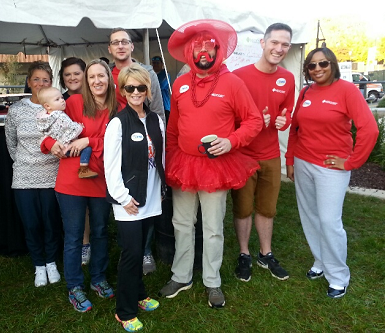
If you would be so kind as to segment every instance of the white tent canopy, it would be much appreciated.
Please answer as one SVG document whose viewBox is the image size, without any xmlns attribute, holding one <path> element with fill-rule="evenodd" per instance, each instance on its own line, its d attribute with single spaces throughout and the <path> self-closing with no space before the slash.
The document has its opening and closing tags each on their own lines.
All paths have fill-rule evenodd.
<svg viewBox="0 0 385 333">
<path fill-rule="evenodd" d="M 87 1 L 81 0 L 39 0 L 37 4 L 26 0 L 2 0 L 0 15 L 0 53 L 9 53 L 25 52 L 29 54 L 40 54 L 46 46 L 58 47 L 65 47 L 69 45 L 87 45 L 101 43 L 108 41 L 108 35 L 111 28 L 119 26 L 131 30 L 161 28 L 161 38 L 167 38 L 171 33 L 170 27 L 175 29 L 185 22 L 202 18 L 210 18 L 223 20 L 231 24 L 237 32 L 249 30 L 262 33 L 268 25 L 277 21 L 277 17 L 270 17 L 259 15 L 258 6 L 253 2 L 244 1 L 235 5 L 224 1 L 214 0 L 157 0 L 117 0 L 112 3 L 100 0 Z M 305 21 L 296 20 L 292 22 L 287 17 L 283 20 L 293 28 L 293 43 L 298 44 L 308 42 L 308 34 Z M 83 21 L 87 17 L 91 22 Z M 162 25 L 163 20 L 169 24 Z"/>
<path fill-rule="evenodd" d="M 293 30 L 292 47 L 283 64 L 288 69 L 294 73 L 298 92 L 302 82 L 301 67 L 303 59 L 303 47 L 309 40 L 308 22 L 302 20 L 262 15 L 258 2 L 251 0 L 236 2 L 216 0 L 116 0 L 110 3 L 104 0 L 39 0 L 35 3 L 28 0 L 2 0 L 0 12 L 0 54 L 16 54 L 20 52 L 27 54 L 48 54 L 54 74 L 58 73 L 61 60 L 70 56 L 77 56 L 86 61 L 103 56 L 109 57 L 107 49 L 110 30 L 115 27 L 122 27 L 128 30 L 135 46 L 134 57 L 141 61 L 149 63 L 149 56 L 160 55 L 155 29 L 158 28 L 159 35 L 168 69 L 173 79 L 183 65 L 172 58 L 167 51 L 168 38 L 174 30 L 186 22 L 198 19 L 206 18 L 223 20 L 232 25 L 237 32 L 250 31 L 259 35 L 264 32 L 269 25 L 276 22 L 283 22 L 291 26 Z M 54 85 L 58 85 L 57 76 Z M 284 138 L 282 142 L 288 141 Z"/>
<path fill-rule="evenodd" d="M 210 18 L 222 20 L 231 24 L 237 32 L 248 31 L 263 33 L 269 24 L 282 20 L 293 28 L 293 44 L 303 44 L 308 42 L 308 34 L 307 23 L 303 21 L 270 17 L 258 14 L 260 10 L 254 0 L 237 3 L 215 0 L 117 0 L 110 4 L 103 0 L 86 1 L 82 0 L 40 0 L 35 5 L 27 0 L 2 0 L 0 15 L 0 54 L 16 54 L 20 52 L 27 54 L 48 54 L 60 59 L 70 56 L 76 56 L 81 57 L 86 61 L 102 56 L 108 56 L 107 48 L 110 30 L 114 27 L 121 27 L 128 29 L 136 47 L 133 55 L 140 60 L 147 62 L 149 53 L 159 54 L 158 44 L 149 41 L 156 40 L 155 28 L 158 28 L 160 38 L 163 42 L 164 47 L 167 51 L 167 41 L 173 30 L 188 21 L 204 18 Z M 171 61 L 171 74 L 173 74 L 173 59 L 169 58 L 166 51 L 165 59 Z M 143 40 L 145 44 L 145 54 L 143 54 Z M 149 44 L 149 52 L 146 50 Z"/>
</svg>

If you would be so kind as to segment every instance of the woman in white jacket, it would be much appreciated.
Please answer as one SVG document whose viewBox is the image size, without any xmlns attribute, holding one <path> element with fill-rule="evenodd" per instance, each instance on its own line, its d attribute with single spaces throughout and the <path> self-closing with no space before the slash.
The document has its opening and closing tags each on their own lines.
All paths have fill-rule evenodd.
<svg viewBox="0 0 385 333">
<path fill-rule="evenodd" d="M 105 173 L 108 191 L 107 198 L 113 205 L 114 214 L 120 236 L 122 250 L 118 268 L 118 279 L 116 297 L 116 318 L 127 331 L 136 331 L 144 327 L 137 317 L 138 307 L 150 312 L 159 306 L 158 302 L 148 297 L 142 280 L 142 262 L 145 243 L 149 227 L 153 222 L 154 217 L 162 214 L 161 201 L 165 186 L 163 165 L 164 161 L 164 126 L 160 117 L 148 109 L 144 102 L 146 98 L 151 98 L 151 82 L 148 72 L 138 65 L 134 64 L 121 70 L 118 79 L 120 92 L 127 98 L 127 106 L 111 120 L 106 131 L 104 143 L 104 159 Z"/>
</svg>

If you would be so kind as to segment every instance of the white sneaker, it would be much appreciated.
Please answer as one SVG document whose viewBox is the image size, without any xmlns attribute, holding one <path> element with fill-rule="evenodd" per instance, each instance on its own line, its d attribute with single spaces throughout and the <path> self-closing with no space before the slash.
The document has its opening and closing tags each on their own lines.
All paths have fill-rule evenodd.
<svg viewBox="0 0 385 333">
<path fill-rule="evenodd" d="M 88 265 L 90 261 L 91 255 L 91 248 L 90 244 L 83 244 L 82 249 L 82 265 Z"/>
<path fill-rule="evenodd" d="M 47 286 L 47 278 L 46 267 L 44 266 L 36 266 L 35 275 L 35 287 Z"/>
<path fill-rule="evenodd" d="M 55 262 L 50 263 L 46 264 L 46 268 L 48 277 L 48 279 L 51 284 L 59 282 L 61 278 L 59 273 Z"/>
</svg>

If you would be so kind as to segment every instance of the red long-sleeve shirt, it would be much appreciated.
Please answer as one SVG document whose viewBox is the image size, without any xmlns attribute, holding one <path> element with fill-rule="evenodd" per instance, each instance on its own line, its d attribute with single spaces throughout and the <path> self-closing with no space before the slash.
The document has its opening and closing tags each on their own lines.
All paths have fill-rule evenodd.
<svg viewBox="0 0 385 333">
<path fill-rule="evenodd" d="M 270 124 L 267 128 L 264 125 L 261 131 L 253 141 L 246 147 L 241 148 L 241 152 L 260 160 L 269 160 L 280 156 L 280 150 L 278 136 L 278 131 L 275 127 L 275 119 L 282 114 L 283 109 L 287 109 L 285 116 L 286 118 L 286 124 L 279 131 L 284 131 L 290 126 L 291 120 L 291 115 L 294 105 L 295 80 L 293 74 L 285 69 L 278 66 L 276 72 L 272 73 L 265 73 L 260 71 L 252 64 L 233 71 L 233 73 L 242 79 L 248 88 L 255 103 L 261 113 L 268 106 L 268 113 L 271 117 Z"/>
<path fill-rule="evenodd" d="M 170 117 L 167 129 L 167 142 L 166 151 L 171 151 L 178 145 L 183 152 L 193 155 L 201 156 L 197 149 L 202 137 L 211 134 L 215 134 L 219 137 L 226 138 L 230 140 L 233 149 L 248 145 L 261 129 L 263 121 L 261 115 L 251 97 L 243 81 L 228 71 L 226 66 L 222 65 L 222 71 L 217 84 L 215 88 L 207 102 L 203 107 L 197 108 L 193 105 L 191 98 L 191 73 L 187 73 L 176 80 L 173 86 Z M 199 101 L 203 100 L 211 86 L 214 75 L 209 76 L 209 77 L 202 79 L 202 83 L 197 83 L 196 99 Z M 241 119 L 239 128 L 235 130 L 235 119 Z"/>
<path fill-rule="evenodd" d="M 104 136 L 109 119 L 109 114 L 108 110 L 100 111 L 95 118 L 89 118 L 83 115 L 83 100 L 82 95 L 78 94 L 70 97 L 66 102 L 66 114 L 74 121 L 84 125 L 84 129 L 79 138 L 89 137 L 89 145 L 92 149 L 92 152 L 89 164 L 90 168 L 98 173 L 98 177 L 90 179 L 80 179 L 78 176 L 78 171 L 80 164 L 80 157 L 73 157 L 61 158 L 58 173 L 56 181 L 55 190 L 60 193 L 77 196 L 98 197 L 106 197 L 106 183 L 104 174 L 103 157 L 103 152 Z M 49 153 L 53 145 L 56 141 L 50 138 L 46 138 L 41 146 L 42 153 Z"/>
<path fill-rule="evenodd" d="M 347 171 L 358 168 L 367 160 L 375 144 L 379 131 L 372 113 L 359 90 L 350 82 L 341 79 L 328 86 L 319 86 L 313 83 L 303 97 L 304 89 L 300 93 L 293 116 L 292 125 L 290 130 L 286 161 L 286 165 L 294 165 L 294 156 L 313 164 L 324 167 L 324 161 L 327 155 L 335 155 L 346 159 L 344 166 Z M 352 119 L 357 129 L 356 142 L 354 149 L 351 131 Z"/>
</svg>

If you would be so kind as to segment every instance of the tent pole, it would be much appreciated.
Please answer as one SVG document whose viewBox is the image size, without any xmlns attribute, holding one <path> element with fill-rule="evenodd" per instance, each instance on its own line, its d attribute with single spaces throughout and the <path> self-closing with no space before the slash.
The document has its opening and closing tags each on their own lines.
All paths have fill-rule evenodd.
<svg viewBox="0 0 385 333">
<path fill-rule="evenodd" d="M 304 62 L 305 56 L 305 48 L 306 44 L 301 44 L 300 49 L 301 47 L 301 58 L 300 63 L 299 80 L 300 84 L 299 91 L 301 91 L 303 87 L 304 80 L 303 79 L 302 67 Z"/>
<path fill-rule="evenodd" d="M 148 29 L 144 29 L 143 40 L 143 48 L 144 62 L 146 65 L 150 65 L 149 47 L 149 31 Z"/>
<path fill-rule="evenodd" d="M 156 33 L 159 46 L 159 47 L 161 54 L 162 59 L 165 71 L 168 84 L 168 88 L 169 88 L 170 95 L 172 95 L 172 91 L 171 87 L 170 80 L 168 72 L 166 63 L 164 57 L 164 55 L 160 39 L 157 27 L 156 29 Z"/>
</svg>

